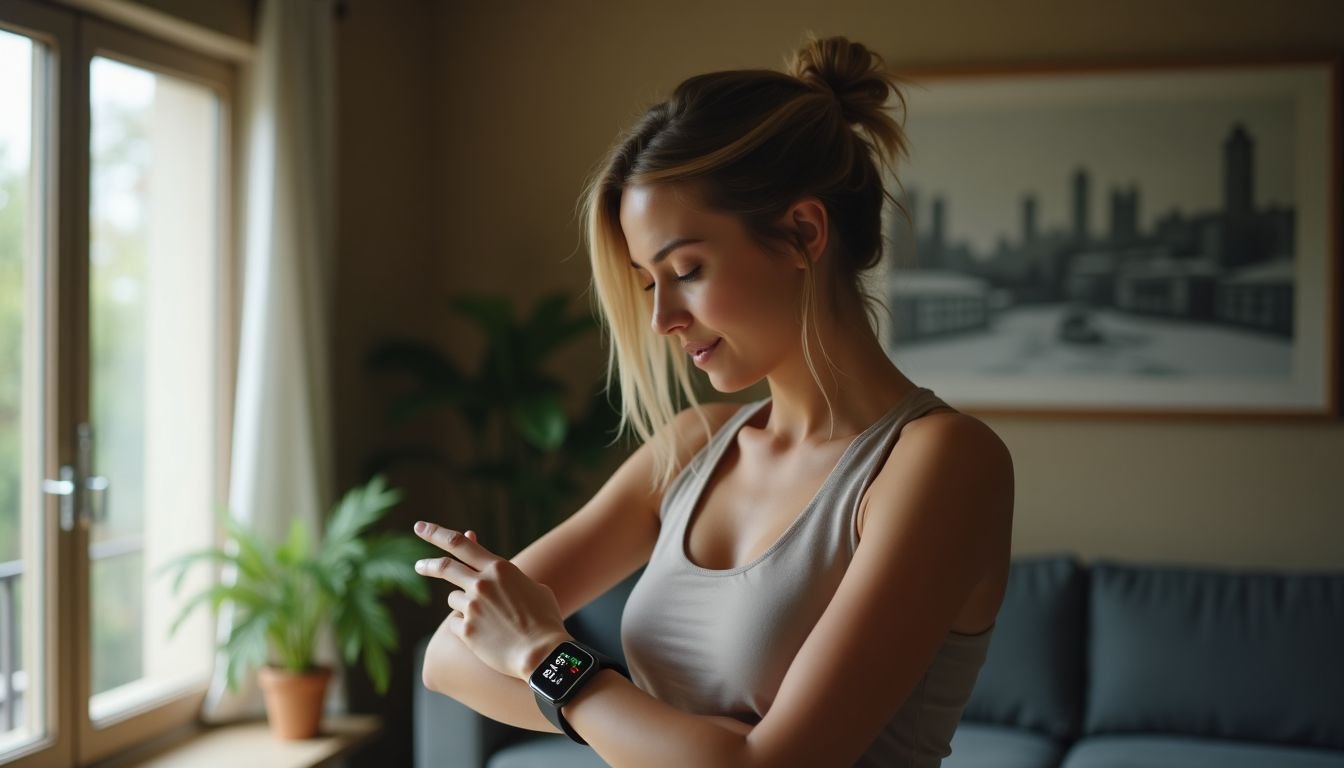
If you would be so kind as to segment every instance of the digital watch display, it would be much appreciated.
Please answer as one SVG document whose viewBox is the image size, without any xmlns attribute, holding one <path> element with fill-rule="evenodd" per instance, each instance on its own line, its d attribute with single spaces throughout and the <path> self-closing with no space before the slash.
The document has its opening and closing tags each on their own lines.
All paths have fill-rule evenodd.
<svg viewBox="0 0 1344 768">
<path fill-rule="evenodd" d="M 587 743 L 566 721 L 560 709 L 602 668 L 611 668 L 629 679 L 629 673 L 623 664 L 592 649 L 571 641 L 561 641 L 551 653 L 529 676 L 529 683 L 539 708 L 547 718 L 573 740 L 581 744 Z"/>
<path fill-rule="evenodd" d="M 593 672 L 596 666 L 596 658 L 590 653 L 572 642 L 563 642 L 558 646 L 549 659 L 545 661 L 534 670 L 529 681 L 531 687 L 552 701 L 559 703 L 565 701 L 580 681 Z"/>
</svg>

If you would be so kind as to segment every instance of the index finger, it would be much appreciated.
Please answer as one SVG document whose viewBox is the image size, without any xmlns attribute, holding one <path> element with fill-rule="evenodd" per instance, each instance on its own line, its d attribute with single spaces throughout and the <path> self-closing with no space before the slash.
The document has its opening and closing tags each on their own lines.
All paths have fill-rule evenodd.
<svg viewBox="0 0 1344 768">
<path fill-rule="evenodd" d="M 417 535 L 447 552 L 478 571 L 483 569 L 498 557 L 461 532 L 439 526 L 435 524 L 422 521 L 416 523 L 414 528 Z"/>
</svg>

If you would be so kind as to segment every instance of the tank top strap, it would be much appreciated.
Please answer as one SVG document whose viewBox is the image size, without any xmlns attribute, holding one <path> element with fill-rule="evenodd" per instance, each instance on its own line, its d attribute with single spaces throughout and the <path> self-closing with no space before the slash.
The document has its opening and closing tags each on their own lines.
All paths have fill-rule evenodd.
<svg viewBox="0 0 1344 768">
<path fill-rule="evenodd" d="M 857 474 L 864 478 L 864 487 L 872 481 L 885 463 L 887 457 L 905 425 L 937 408 L 951 408 L 928 388 L 920 387 L 883 417 L 884 424 L 861 435 L 858 444 L 848 457 L 846 470 L 847 474 Z"/>
<path fill-rule="evenodd" d="M 830 518 L 835 542 L 846 541 L 848 551 L 853 554 L 858 544 L 857 520 L 860 504 L 865 493 L 883 467 L 904 426 L 938 408 L 951 407 L 927 388 L 920 387 L 894 406 L 886 415 L 856 439 L 855 443 L 842 459 L 842 465 L 836 468 L 836 479 L 828 506 L 833 512 Z"/>
<path fill-rule="evenodd" d="M 676 476 L 665 492 L 659 511 L 659 518 L 666 521 L 669 507 L 686 497 L 693 498 L 698 497 L 697 485 L 706 481 L 707 469 L 715 466 L 742 425 L 770 399 L 763 398 L 744 404 L 713 433 L 705 444 L 686 464 Z"/>
</svg>

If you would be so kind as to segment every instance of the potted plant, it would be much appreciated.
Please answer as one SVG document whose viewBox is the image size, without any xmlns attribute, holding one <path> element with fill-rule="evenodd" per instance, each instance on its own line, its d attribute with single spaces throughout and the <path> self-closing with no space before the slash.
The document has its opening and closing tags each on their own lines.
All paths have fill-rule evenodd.
<svg viewBox="0 0 1344 768">
<path fill-rule="evenodd" d="M 390 676 L 389 653 L 397 648 L 397 632 L 391 615 L 380 599 L 396 591 L 424 604 L 429 597 L 429 584 L 412 569 L 415 560 L 433 555 L 427 544 L 408 534 L 369 534 L 365 532 L 402 498 L 400 491 L 388 489 L 382 474 L 349 491 L 329 516 L 321 542 L 314 543 L 308 527 L 296 519 L 283 542 L 269 543 L 226 514 L 223 519 L 228 535 L 227 545 L 190 552 L 162 566 L 161 574 L 175 573 L 173 588 L 175 594 L 187 572 L 198 563 L 230 564 L 237 572 L 233 584 L 217 582 L 189 598 L 170 629 L 172 634 L 195 609 L 207 604 L 214 613 L 227 601 L 236 609 L 231 631 L 221 647 L 226 657 L 226 678 L 232 691 L 243 674 L 257 667 L 272 732 L 281 739 L 309 738 L 318 732 L 330 668 L 316 663 L 315 652 L 320 629 L 333 626 L 344 663 L 354 665 L 360 657 L 377 692 L 385 694 Z"/>
<path fill-rule="evenodd" d="M 484 336 L 484 350 L 474 370 L 461 367 L 430 343 L 400 337 L 380 342 L 366 357 L 367 370 L 385 375 L 400 374 L 410 383 L 388 406 L 387 419 L 394 428 L 443 408 L 454 414 L 468 437 L 445 451 L 426 445 L 404 445 L 380 451 L 370 458 L 364 469 L 369 475 L 409 461 L 437 468 L 455 483 L 462 499 L 460 527 L 483 531 L 491 549 L 507 558 L 558 523 L 581 486 L 576 476 L 599 465 L 618 425 L 618 409 L 605 394 L 601 379 L 594 384 L 581 415 L 572 419 L 564 407 L 566 385 L 549 371 L 551 356 L 568 343 L 598 329 L 591 312 L 571 310 L 564 292 L 542 296 L 522 317 L 516 313 L 510 300 L 502 296 L 465 294 L 451 297 L 447 306 Z"/>
</svg>

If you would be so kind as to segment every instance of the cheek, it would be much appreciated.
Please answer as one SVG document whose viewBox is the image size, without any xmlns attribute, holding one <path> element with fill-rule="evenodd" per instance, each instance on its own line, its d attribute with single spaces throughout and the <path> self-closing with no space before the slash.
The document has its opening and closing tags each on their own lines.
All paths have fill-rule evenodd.
<svg viewBox="0 0 1344 768">
<path fill-rule="evenodd" d="M 752 275 L 749 279 L 725 280 L 705 287 L 698 298 L 696 312 L 702 322 L 714 329 L 740 338 L 793 333 L 797 330 L 799 308 L 789 286 L 776 284 L 760 275 Z"/>
</svg>

